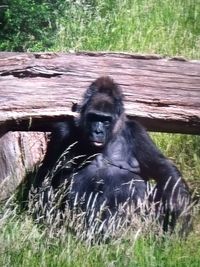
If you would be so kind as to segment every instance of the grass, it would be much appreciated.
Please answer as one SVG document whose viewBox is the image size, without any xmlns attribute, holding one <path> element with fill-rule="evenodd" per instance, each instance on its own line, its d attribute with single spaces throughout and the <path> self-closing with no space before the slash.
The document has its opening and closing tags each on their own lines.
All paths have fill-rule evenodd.
<svg viewBox="0 0 200 267">
<path fill-rule="evenodd" d="M 200 136 L 195 136 L 179 134 L 154 133 L 153 133 L 150 134 L 156 144 L 166 156 L 170 158 L 177 166 L 180 170 L 183 176 L 188 183 L 192 192 L 196 192 L 196 196 L 200 197 L 200 178 L 199 180 L 200 174 L 200 149 L 199 145 L 200 141 Z"/>
<path fill-rule="evenodd" d="M 200 5 L 198 5 L 196 0 L 89 0 L 77 0 L 73 1 L 67 0 L 56 1 L 51 6 L 50 1 L 29 1 L 15 0 L 14 3 L 2 6 L 2 19 L 5 10 L 6 12 L 5 20 L 2 21 L 3 31 L 1 48 L 5 50 L 36 51 L 46 50 L 51 51 L 87 50 L 94 51 L 124 51 L 142 53 L 156 53 L 168 56 L 183 56 L 187 58 L 200 59 Z"/>
<path fill-rule="evenodd" d="M 156 53 L 168 56 L 183 56 L 187 58 L 200 59 L 200 7 L 195 0 L 122 0 L 80 0 L 78 1 L 63 1 L 63 16 L 57 18 L 57 31 L 52 35 L 53 45 L 48 48 L 33 44 L 29 43 L 28 51 L 44 50 L 59 51 L 80 50 L 103 51 L 123 51 L 143 53 Z M 36 266 L 49 267 L 57 266 L 62 267 L 75 266 L 101 266 L 112 267 L 121 266 L 141 267 L 145 266 L 172 267 L 196 267 L 200 266 L 200 226 L 198 213 L 195 217 L 195 227 L 186 239 L 181 239 L 176 235 L 155 236 L 151 231 L 146 232 L 140 231 L 140 227 L 123 233 L 120 238 L 114 238 L 111 242 L 91 245 L 78 239 L 71 232 L 64 229 L 55 234 L 50 225 L 39 225 L 33 222 L 32 217 L 25 213 L 19 212 L 18 207 L 11 201 L 0 206 L 0 266 L 19 267 Z M 176 163 L 191 186 L 200 196 L 200 146 L 200 136 L 152 133 L 152 137 L 161 150 Z"/>
<path fill-rule="evenodd" d="M 63 17 L 58 22 L 57 34 L 53 49 L 58 51 L 77 50 L 87 50 L 96 51 L 100 50 L 109 51 L 120 51 L 154 53 L 170 56 L 184 56 L 187 58 L 200 58 L 200 7 L 195 0 L 157 0 L 159 1 L 151 0 L 109 0 L 105 1 L 101 0 L 95 1 L 76 1 L 72 4 L 68 5 Z"/>
<path fill-rule="evenodd" d="M 198 267 L 200 263 L 200 248 L 199 229 L 195 228 L 190 234 L 187 239 L 181 239 L 176 235 L 166 235 L 153 234 L 149 227 L 152 229 L 152 225 L 146 222 L 142 224 L 137 228 L 130 228 L 126 231 L 122 231 L 121 235 L 106 243 L 94 244 L 92 245 L 75 237 L 71 232 L 66 230 L 66 227 L 54 228 L 54 223 L 46 225 L 38 225 L 25 213 L 19 212 L 12 200 L 5 204 L 3 208 L 1 206 L 0 225 L 0 266 L 17 267 L 17 266 L 24 267 L 31 266 L 52 267 L 57 266 L 61 267 L 78 266 L 112 266 L 138 266 L 159 267 L 163 266 L 170 267 L 174 266 L 179 267 L 188 266 L 193 267 Z"/>
</svg>

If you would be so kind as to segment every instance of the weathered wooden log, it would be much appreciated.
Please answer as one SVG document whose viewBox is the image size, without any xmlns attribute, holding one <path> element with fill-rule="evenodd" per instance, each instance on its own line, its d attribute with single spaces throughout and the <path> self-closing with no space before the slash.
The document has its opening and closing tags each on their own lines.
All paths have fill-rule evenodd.
<svg viewBox="0 0 200 267">
<path fill-rule="evenodd" d="M 43 158 L 47 138 L 45 133 L 28 133 L 16 132 L 4 134 L 8 131 L 49 131 L 49 121 L 71 119 L 74 114 L 71 109 L 73 104 L 79 102 L 84 91 L 93 80 L 102 75 L 109 75 L 122 86 L 125 97 L 125 108 L 128 116 L 138 120 L 150 130 L 158 131 L 200 134 L 200 61 L 186 61 L 182 59 L 165 59 L 155 55 L 146 56 L 117 53 L 88 53 L 66 54 L 44 53 L 0 53 L 0 132 L 1 136 L 0 143 L 0 199 L 7 197 L 20 183 L 24 179 L 26 172 L 33 168 Z"/>
<path fill-rule="evenodd" d="M 44 154 L 46 150 L 47 139 L 47 135 L 43 133 L 23 132 L 9 132 L 0 139 L 0 200 L 4 199 L 10 196 L 21 182 L 22 182 L 27 172 L 31 171 L 43 158 Z"/>
<path fill-rule="evenodd" d="M 118 83 L 122 86 L 125 97 L 125 104 L 126 112 L 131 118 L 135 118 L 142 122 L 149 130 L 171 132 L 195 133 L 200 134 L 200 61 L 190 61 L 166 59 L 156 56 L 149 56 L 114 53 L 88 53 L 66 54 L 44 53 L 37 54 L 19 53 L 0 53 L 0 121 L 1 131 L 14 130 L 41 130 L 41 125 L 49 125 L 42 123 L 53 119 L 59 120 L 71 114 L 72 103 L 78 103 L 84 91 L 93 80 L 102 75 L 110 75 Z"/>
</svg>

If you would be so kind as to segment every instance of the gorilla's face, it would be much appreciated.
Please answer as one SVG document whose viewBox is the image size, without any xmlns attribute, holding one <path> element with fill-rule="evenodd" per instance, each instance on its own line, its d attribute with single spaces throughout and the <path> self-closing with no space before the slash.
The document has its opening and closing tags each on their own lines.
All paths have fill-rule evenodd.
<svg viewBox="0 0 200 267">
<path fill-rule="evenodd" d="M 81 116 L 81 124 L 83 132 L 85 135 L 86 139 L 93 148 L 98 148 L 98 150 L 102 148 L 106 145 L 109 138 L 112 134 L 112 131 L 116 121 L 118 117 L 118 114 L 116 114 L 116 109 L 113 98 L 103 93 L 99 93 L 92 97 Z"/>
<path fill-rule="evenodd" d="M 112 131 L 113 119 L 111 114 L 100 113 L 96 112 L 89 112 L 86 117 L 86 132 L 88 140 L 91 145 L 96 147 L 103 148 L 107 141 Z"/>
</svg>

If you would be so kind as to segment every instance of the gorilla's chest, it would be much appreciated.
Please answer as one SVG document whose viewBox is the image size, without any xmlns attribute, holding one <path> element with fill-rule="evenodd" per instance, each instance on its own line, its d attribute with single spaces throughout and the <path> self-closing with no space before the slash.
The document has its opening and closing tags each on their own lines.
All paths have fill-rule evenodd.
<svg viewBox="0 0 200 267">
<path fill-rule="evenodd" d="M 91 193 L 94 197 L 97 193 L 97 201 L 105 201 L 110 206 L 114 206 L 115 200 L 116 199 L 120 202 L 126 201 L 127 198 L 135 199 L 136 194 L 143 198 L 144 193 L 146 189 L 146 185 L 144 181 L 140 178 L 140 170 L 138 161 L 128 153 L 128 149 L 124 154 L 123 146 L 123 142 L 117 143 L 113 143 L 106 147 L 111 149 L 108 149 L 97 155 L 89 162 L 84 166 L 76 170 L 76 172 L 73 176 L 73 180 L 71 190 L 72 200 L 77 193 L 80 196 L 78 197 L 85 196 L 86 203 Z"/>
<path fill-rule="evenodd" d="M 140 169 L 139 164 L 137 160 L 133 155 L 128 147 L 125 139 L 123 136 L 119 136 L 114 140 L 107 145 L 105 150 L 98 154 L 92 158 L 87 160 L 85 165 L 81 164 L 82 167 L 76 170 L 76 176 L 78 176 L 82 179 L 86 179 L 89 177 L 92 179 L 121 179 L 130 179 L 134 175 L 140 173 Z"/>
</svg>

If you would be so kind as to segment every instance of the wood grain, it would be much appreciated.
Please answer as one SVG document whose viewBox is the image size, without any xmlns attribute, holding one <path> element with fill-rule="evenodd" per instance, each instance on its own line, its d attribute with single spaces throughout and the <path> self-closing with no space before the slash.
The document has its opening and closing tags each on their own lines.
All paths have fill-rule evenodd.
<svg viewBox="0 0 200 267">
<path fill-rule="evenodd" d="M 148 130 L 200 134 L 200 61 L 184 61 L 184 59 L 168 59 L 153 55 L 136 55 L 120 53 L 81 53 L 71 54 L 37 53 L 33 54 L 23 53 L 0 53 L 0 119 L 1 131 L 14 130 L 30 130 L 30 125 L 32 125 L 32 130 L 41 130 L 41 125 L 45 124 L 48 131 L 48 126 L 47 122 L 51 120 L 61 120 L 73 115 L 71 110 L 73 103 L 79 102 L 85 90 L 92 81 L 102 75 L 109 75 L 122 87 L 125 97 L 125 106 L 126 112 L 130 118 L 135 118 L 144 124 Z"/>
</svg>

